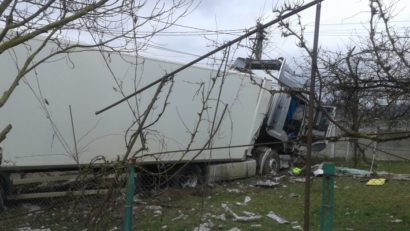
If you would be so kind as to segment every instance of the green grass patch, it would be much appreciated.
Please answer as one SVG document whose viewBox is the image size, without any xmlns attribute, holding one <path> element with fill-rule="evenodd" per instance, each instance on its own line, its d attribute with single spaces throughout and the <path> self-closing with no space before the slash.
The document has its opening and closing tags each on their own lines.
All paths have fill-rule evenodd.
<svg viewBox="0 0 410 231">
<path fill-rule="evenodd" d="M 158 230 L 166 226 L 168 230 L 191 230 L 210 219 L 214 225 L 213 230 L 228 230 L 234 227 L 244 230 L 296 230 L 291 227 L 303 224 L 303 216 L 304 200 L 303 195 L 304 183 L 291 183 L 285 180 L 278 188 L 258 188 L 252 187 L 252 180 L 245 181 L 235 182 L 218 186 L 209 191 L 204 195 L 200 195 L 194 190 L 183 190 L 179 193 L 173 192 L 169 199 L 175 194 L 179 195 L 168 203 L 163 202 L 162 216 L 153 217 L 152 211 L 148 211 L 142 207 L 136 214 L 135 225 L 138 230 Z M 410 182 L 389 181 L 383 186 L 365 186 L 366 181 L 362 179 L 354 179 L 350 177 L 336 177 L 334 219 L 334 230 L 410 230 L 410 201 L 409 192 Z M 319 230 L 320 221 L 321 195 L 322 178 L 315 178 L 312 184 L 311 197 L 311 230 Z M 255 212 L 263 217 L 258 221 L 250 222 L 241 222 L 233 221 L 231 216 L 225 212 L 220 204 L 225 203 L 240 216 L 242 211 Z M 294 224 L 279 224 L 265 215 L 272 211 Z M 236 202 L 243 202 L 245 196 L 249 196 L 253 199 L 246 206 L 236 205 Z M 178 216 L 178 209 L 188 217 L 173 222 L 172 219 Z M 217 216 L 225 213 L 227 220 L 223 221 L 209 215 Z M 239 189 L 240 193 L 229 193 L 227 189 Z M 260 223 L 260 227 L 251 226 Z"/>
<path fill-rule="evenodd" d="M 154 196 L 139 197 L 133 208 L 133 220 L 134 230 L 193 230 L 201 224 L 209 222 L 213 224 L 212 230 L 228 230 L 234 227 L 244 230 L 296 230 L 291 228 L 298 225 L 303 226 L 304 197 L 304 183 L 295 182 L 289 177 L 282 178 L 280 185 L 272 188 L 253 187 L 255 183 L 260 177 L 218 184 L 212 187 L 203 186 L 192 189 L 167 189 Z M 410 181 L 388 180 L 384 186 L 366 186 L 367 179 L 344 176 L 335 176 L 334 230 L 344 231 L 349 230 L 394 230 L 401 231 L 410 230 Z M 65 198 L 52 205 L 48 199 L 27 202 L 21 201 L 8 205 L 8 209 L 0 215 L 0 224 L 1 230 L 17 230 L 22 227 L 40 228 L 53 230 L 82 230 L 90 215 L 86 208 L 103 202 L 97 198 L 89 197 L 76 202 L 78 207 L 66 205 L 71 203 Z M 322 193 L 322 177 L 317 177 L 312 180 L 311 195 L 311 230 L 319 230 Z M 123 204 L 118 203 L 119 207 L 102 214 L 109 218 L 103 227 L 95 227 L 95 230 L 120 230 L 122 224 Z M 260 220 L 249 222 L 239 222 L 233 220 L 233 216 L 224 210 L 221 204 L 227 204 L 237 215 L 243 215 L 244 211 L 256 213 L 261 216 Z M 383 170 L 395 173 L 409 173 L 408 162 L 379 162 L 379 167 L 383 165 Z M 289 224 L 279 224 L 266 216 L 271 211 L 293 223 Z M 247 195 L 252 200 L 245 205 L 241 205 Z M 338 166 L 352 167 L 348 164 L 337 163 Z M 219 219 L 223 213 L 226 220 Z M 41 210 L 38 212 L 29 212 L 34 210 Z M 118 197 L 118 202 L 124 199 Z"/>
</svg>

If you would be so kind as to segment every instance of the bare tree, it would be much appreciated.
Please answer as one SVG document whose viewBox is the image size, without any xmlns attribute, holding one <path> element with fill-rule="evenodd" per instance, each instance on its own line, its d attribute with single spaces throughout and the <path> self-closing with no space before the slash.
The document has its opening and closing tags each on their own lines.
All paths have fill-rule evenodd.
<svg viewBox="0 0 410 231">
<path fill-rule="evenodd" d="M 362 38 L 352 41 L 351 45 L 339 51 L 321 50 L 318 63 L 319 67 L 317 85 L 317 102 L 333 104 L 338 107 L 343 117 L 338 121 L 332 121 L 343 131 L 340 137 L 349 137 L 353 143 L 355 164 L 360 156 L 364 157 L 364 151 L 357 139 L 362 138 L 380 142 L 409 138 L 410 131 L 402 131 L 395 133 L 374 133 L 374 131 L 364 130 L 365 126 L 374 125 L 375 120 L 390 121 L 397 121 L 401 119 L 407 119 L 409 115 L 409 109 L 400 109 L 400 105 L 408 105 L 409 91 L 409 61 L 410 43 L 408 42 L 409 28 L 399 31 L 390 24 L 394 14 L 394 2 L 388 5 L 378 0 L 370 0 L 369 4 L 370 12 L 368 29 L 369 33 L 367 37 Z M 307 57 L 311 57 L 311 51 L 304 35 L 305 28 L 299 16 L 298 22 L 283 21 L 280 25 L 284 37 L 290 36 L 296 38 L 297 45 L 305 51 Z M 305 59 L 308 63 L 310 58 Z"/>
<path fill-rule="evenodd" d="M 33 1 L 5 0 L 0 3 L 0 24 L 2 28 L 0 32 L 0 55 L 8 55 L 15 60 L 17 72 L 10 83 L 3 83 L 9 85 L 0 96 L 0 108 L 4 106 L 25 75 L 43 63 L 56 55 L 94 48 L 109 50 L 115 52 L 137 52 L 145 47 L 154 34 L 171 26 L 176 21 L 190 12 L 194 6 L 194 1 L 188 0 L 181 0 L 169 2 L 160 0 L 152 2 L 146 1 L 116 0 L 84 1 L 73 1 L 39 0 Z M 19 60 L 13 56 L 13 49 L 19 46 L 24 46 L 27 51 L 27 57 Z M 7 134 L 11 129 L 11 125 L 7 125 L 1 132 L 0 141 L 4 140 Z M 41 42 L 33 44 L 32 41 L 39 38 Z M 145 33 L 138 33 L 143 29 Z"/>
</svg>

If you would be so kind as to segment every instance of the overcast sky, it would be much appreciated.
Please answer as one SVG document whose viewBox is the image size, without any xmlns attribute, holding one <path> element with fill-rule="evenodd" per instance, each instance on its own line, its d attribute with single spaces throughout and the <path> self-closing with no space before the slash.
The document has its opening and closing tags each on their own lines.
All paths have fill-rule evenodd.
<svg viewBox="0 0 410 231">
<path fill-rule="evenodd" d="M 192 13 L 178 21 L 176 25 L 156 37 L 151 44 L 153 45 L 144 53 L 149 56 L 181 62 L 186 62 L 194 59 L 196 55 L 201 55 L 214 48 L 213 41 L 221 43 L 237 37 L 242 34 L 244 30 L 254 27 L 258 18 L 265 22 L 275 18 L 272 9 L 279 8 L 284 4 L 284 0 L 255 0 L 251 1 L 245 0 L 230 1 L 212 0 L 203 0 Z M 343 49 L 351 40 L 367 33 L 366 28 L 369 17 L 368 0 L 325 0 L 322 4 L 320 35 L 320 46 L 332 49 Z M 285 57 L 289 59 L 298 58 L 302 53 L 296 46 L 294 40 L 281 37 L 278 29 L 274 26 L 268 30 L 269 40 L 265 42 L 265 58 L 274 57 Z M 407 26 L 410 21 L 410 0 L 397 1 L 395 9 L 397 15 L 392 25 L 399 27 Z M 306 34 L 308 40 L 313 38 L 315 6 L 301 13 L 303 22 L 306 26 Z M 246 56 L 246 49 L 242 48 L 237 52 L 237 56 Z M 219 31 L 219 34 L 211 31 Z M 166 49 L 175 51 L 164 51 Z M 391 4 L 391 1 L 384 1 Z"/>
</svg>

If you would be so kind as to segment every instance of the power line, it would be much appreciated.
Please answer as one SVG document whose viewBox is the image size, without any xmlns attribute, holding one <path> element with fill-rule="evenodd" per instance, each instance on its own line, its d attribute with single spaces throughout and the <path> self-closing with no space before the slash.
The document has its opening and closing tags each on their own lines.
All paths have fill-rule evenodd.
<svg viewBox="0 0 410 231">
<path fill-rule="evenodd" d="M 181 54 L 197 57 L 200 57 L 200 55 L 178 50 L 168 48 L 155 45 L 151 44 L 147 44 L 147 46 L 152 48 L 165 51 L 172 52 L 176 53 Z"/>
<path fill-rule="evenodd" d="M 261 25 L 261 27 L 250 31 L 228 42 L 205 54 L 182 66 L 154 81 L 131 94 L 112 104 L 100 110 L 95 113 L 97 115 L 119 104 L 140 93 L 163 81 L 164 81 L 198 62 L 216 53 L 225 49 L 242 40 L 247 38 L 252 35 L 256 34 L 260 29 L 264 29 L 273 25 L 308 8 L 309 8 L 323 1 L 324 0 L 315 0 L 310 2 L 279 17 L 265 24 Z"/>
<path fill-rule="evenodd" d="M 349 23 L 322 23 L 321 26 L 335 26 L 352 25 L 366 25 L 369 23 L 367 22 L 353 22 Z M 389 23 L 403 23 L 410 22 L 410 20 L 398 20 L 394 21 L 389 21 Z M 315 26 L 313 25 L 308 24 L 305 26 L 311 27 Z"/>
<path fill-rule="evenodd" d="M 242 35 L 243 31 L 244 30 L 233 31 L 235 30 L 230 31 L 218 30 L 214 31 L 210 31 L 206 32 L 200 31 L 164 31 L 156 33 L 157 34 L 214 34 L 231 33 L 236 33 L 234 34 L 241 33 Z M 147 33 L 151 34 L 153 32 L 151 31 L 137 31 L 137 33 Z"/>
<path fill-rule="evenodd" d="M 236 33 L 228 32 L 204 32 L 177 32 L 173 33 L 167 32 L 169 33 L 163 32 L 154 33 L 150 32 L 137 32 L 137 35 L 141 35 L 148 36 L 154 34 L 154 36 L 163 37 L 181 37 L 200 36 L 204 36 L 223 35 L 237 36 L 239 35 L 244 33 L 242 32 L 234 32 Z"/>
<path fill-rule="evenodd" d="M 171 52 L 179 54 L 187 55 L 195 57 L 201 57 L 200 55 L 188 52 L 172 49 L 156 45 L 151 44 L 147 44 L 147 46 L 155 49 L 164 51 Z M 225 61 L 225 60 L 221 58 L 211 57 L 207 57 L 207 59 L 215 60 L 220 61 Z"/>
<path fill-rule="evenodd" d="M 191 26 L 174 23 L 172 23 L 173 26 L 177 26 L 178 27 L 191 29 L 203 31 L 208 32 L 235 32 L 239 31 L 244 32 L 251 30 L 255 28 L 254 26 L 247 29 L 227 29 L 213 30 L 202 28 Z M 161 20 L 157 20 L 158 22 L 166 24 L 172 24 Z"/>
</svg>

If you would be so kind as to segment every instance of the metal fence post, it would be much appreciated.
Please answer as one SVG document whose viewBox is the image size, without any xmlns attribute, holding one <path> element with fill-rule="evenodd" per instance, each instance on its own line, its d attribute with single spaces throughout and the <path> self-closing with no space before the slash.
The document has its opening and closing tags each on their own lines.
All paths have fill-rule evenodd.
<svg viewBox="0 0 410 231">
<path fill-rule="evenodd" d="M 322 194 L 322 204 L 320 216 L 320 230 L 323 231 L 331 231 L 332 229 L 333 218 L 334 200 L 334 183 L 335 169 L 335 165 L 333 164 L 324 164 L 323 169 L 324 173 L 323 177 Z"/>
<path fill-rule="evenodd" d="M 126 231 L 131 231 L 132 229 L 132 212 L 133 212 L 132 208 L 133 202 L 133 198 L 135 191 L 135 170 L 134 166 L 130 164 L 129 166 L 128 164 L 128 177 L 127 186 L 126 199 L 124 217 L 123 230 Z"/>
</svg>

